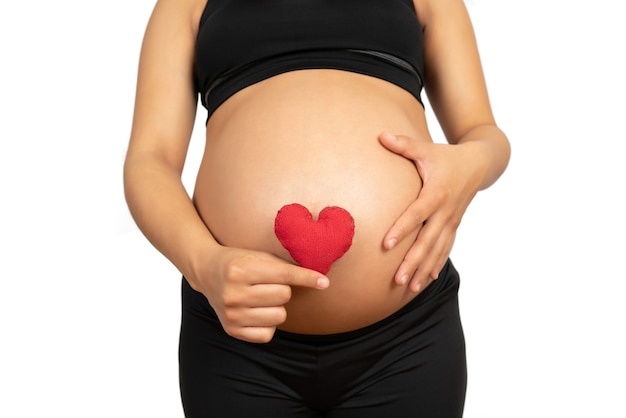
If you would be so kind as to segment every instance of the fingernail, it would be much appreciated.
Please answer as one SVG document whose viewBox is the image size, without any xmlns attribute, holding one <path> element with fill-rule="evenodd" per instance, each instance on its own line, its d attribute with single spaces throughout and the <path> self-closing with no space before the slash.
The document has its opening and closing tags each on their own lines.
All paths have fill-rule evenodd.
<svg viewBox="0 0 626 418">
<path fill-rule="evenodd" d="M 390 249 L 394 248 L 397 242 L 397 240 L 396 238 L 392 238 L 388 240 L 388 248 Z"/>
<path fill-rule="evenodd" d="M 414 291 L 412 292 L 418 293 L 420 291 L 422 286 L 421 283 L 418 282 L 417 284 L 413 286 L 412 290 Z"/>
<path fill-rule="evenodd" d="M 320 289 L 324 289 L 328 287 L 329 287 L 330 282 L 328 278 L 326 277 L 319 277 L 317 281 L 317 287 Z"/>
<path fill-rule="evenodd" d="M 402 275 L 400 279 L 400 283 L 401 285 L 405 285 L 408 281 L 408 276 L 409 278 L 408 274 L 403 274 L 405 275 Z"/>
</svg>

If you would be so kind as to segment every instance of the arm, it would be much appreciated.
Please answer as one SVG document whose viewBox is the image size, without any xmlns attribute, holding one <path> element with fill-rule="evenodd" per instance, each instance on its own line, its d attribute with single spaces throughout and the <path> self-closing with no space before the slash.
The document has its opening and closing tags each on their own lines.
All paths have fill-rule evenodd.
<svg viewBox="0 0 626 418">
<path fill-rule="evenodd" d="M 213 251 L 217 245 L 197 213 L 181 181 L 181 176 L 194 123 L 197 101 L 192 81 L 193 45 L 194 33 L 190 18 L 191 1 L 158 1 L 146 29 L 140 57 L 134 115 L 129 145 L 124 166 L 124 183 L 126 200 L 132 215 L 139 228 L 153 245 L 161 252 L 186 276 L 193 278 L 198 268 L 194 263 L 200 253 Z"/>
<path fill-rule="evenodd" d="M 381 141 L 387 148 L 413 161 L 423 180 L 423 187 L 417 199 L 396 222 L 385 237 L 384 246 L 390 249 L 412 231 L 419 229 L 417 238 L 396 273 L 396 283 L 401 284 L 410 283 L 409 287 L 416 292 L 425 287 L 430 279 L 435 279 L 450 254 L 458 226 L 468 206 L 477 192 L 492 185 L 504 171 L 510 158 L 510 146 L 506 137 L 496 124 L 491 108 L 471 21 L 462 0 L 415 0 L 416 9 L 424 30 L 424 43 L 426 63 L 426 90 L 431 104 L 449 144 L 427 144 L 387 133 L 381 135 Z"/>
<path fill-rule="evenodd" d="M 425 16 L 425 45 L 427 68 L 427 81 L 426 90 L 431 104 L 448 142 L 452 144 L 474 144 L 475 151 L 471 155 L 482 159 L 476 162 L 479 178 L 478 189 L 482 190 L 493 184 L 505 170 L 510 157 L 510 144 L 502 131 L 497 127 L 491 107 L 473 28 L 468 13 L 462 0 L 422 1 L 420 10 Z"/>
<path fill-rule="evenodd" d="M 284 304 L 290 300 L 292 285 L 322 289 L 328 286 L 328 279 L 316 272 L 292 265 L 269 254 L 224 247 L 217 243 L 197 212 L 182 183 L 181 176 L 194 123 L 197 101 L 192 75 L 199 2 L 194 0 L 159 0 L 148 23 L 140 57 L 135 108 L 130 141 L 124 166 L 124 183 L 126 199 L 133 218 L 148 240 L 180 270 L 194 289 L 204 294 L 215 310 L 226 332 L 235 337 L 253 342 L 265 342 L 272 338 L 276 326 L 285 320 Z"/>
</svg>

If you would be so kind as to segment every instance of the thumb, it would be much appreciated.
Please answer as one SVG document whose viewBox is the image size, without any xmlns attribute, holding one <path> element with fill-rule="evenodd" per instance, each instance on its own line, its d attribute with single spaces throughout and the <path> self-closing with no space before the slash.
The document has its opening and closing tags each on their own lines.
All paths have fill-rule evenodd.
<svg viewBox="0 0 626 418">
<path fill-rule="evenodd" d="M 417 142 L 406 136 L 402 135 L 395 135 L 388 132 L 384 132 L 379 135 L 379 140 L 383 146 L 384 146 L 389 150 L 406 158 L 415 161 L 418 159 L 419 155 L 418 153 L 419 147 L 416 146 Z"/>
</svg>

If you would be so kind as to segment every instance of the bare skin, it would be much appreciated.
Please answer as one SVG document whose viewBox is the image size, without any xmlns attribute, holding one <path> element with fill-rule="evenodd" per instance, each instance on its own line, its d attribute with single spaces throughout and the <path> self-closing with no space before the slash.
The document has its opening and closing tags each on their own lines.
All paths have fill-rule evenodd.
<svg viewBox="0 0 626 418">
<path fill-rule="evenodd" d="M 432 144 L 422 108 L 408 93 L 385 82 L 350 73 L 326 70 L 299 71 L 277 76 L 240 91 L 217 110 L 207 126 L 207 143 L 192 202 L 181 183 L 181 175 L 198 104 L 192 81 L 193 49 L 204 0 L 159 0 L 148 25 L 141 54 L 133 127 L 123 175 L 128 206 L 142 232 L 185 276 L 193 288 L 207 296 L 228 335 L 252 342 L 269 342 L 277 327 L 295 332 L 322 333 L 346 331 L 379 320 L 401 307 L 436 278 L 450 252 L 459 223 L 474 195 L 494 182 L 505 169 L 509 156 L 509 143 L 494 122 L 471 26 L 462 0 L 415 0 L 415 6 L 424 29 L 428 95 L 450 144 Z M 338 204 L 353 212 L 358 232 L 351 250 L 335 264 L 328 276 L 296 266 L 271 232 L 272 219 L 280 205 L 301 202 L 314 212 L 329 204 Z M 293 84 L 310 86 L 308 93 L 290 94 Z M 335 91 L 338 107 L 328 107 L 323 100 Z M 273 184 L 273 193 L 249 194 Z M 315 193 L 305 186 L 316 183 Z M 242 225 L 233 219 L 249 219 Z M 369 192 L 373 182 L 376 195 Z"/>
<path fill-rule="evenodd" d="M 413 163 L 383 147 L 378 139 L 381 126 L 393 128 L 430 142 L 424 121 L 415 116 L 424 110 L 412 96 L 396 86 L 374 78 L 347 72 L 328 70 L 305 70 L 282 74 L 240 91 L 218 110 L 208 123 L 206 148 L 197 178 L 194 199 L 198 212 L 216 240 L 225 246 L 267 252 L 290 262 L 294 262 L 273 233 L 274 219 L 279 207 L 294 202 L 304 205 L 316 216 L 325 206 L 339 206 L 349 211 L 355 220 L 355 235 L 350 250 L 334 264 L 328 275 L 332 285 L 322 293 L 294 287 L 281 329 L 308 334 L 335 333 L 363 327 L 390 315 L 414 297 L 416 293 L 393 283 L 393 277 L 412 240 L 403 240 L 394 250 L 384 250 L 381 239 L 398 217 L 416 198 L 421 186 L 421 180 Z"/>
</svg>

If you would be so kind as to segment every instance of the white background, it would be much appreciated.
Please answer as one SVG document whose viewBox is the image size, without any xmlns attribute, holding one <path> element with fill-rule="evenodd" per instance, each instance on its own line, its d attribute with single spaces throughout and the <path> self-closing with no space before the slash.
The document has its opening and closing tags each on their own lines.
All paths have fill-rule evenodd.
<svg viewBox="0 0 626 418">
<path fill-rule="evenodd" d="M 0 193 L 0 417 L 181 417 L 177 377 L 180 275 L 143 237 L 132 222 L 123 200 L 121 172 L 131 122 L 137 61 L 142 35 L 154 2 L 147 0 L 110 0 L 106 2 L 36 1 L 4 2 L 0 5 Z M 494 187 L 478 195 L 465 218 L 452 256 L 462 276 L 461 307 L 468 348 L 469 376 L 466 418 L 626 417 L 626 373 L 624 237 L 626 233 L 623 165 L 626 31 L 619 1 L 607 0 L 588 2 L 572 0 L 467 0 L 473 18 L 497 120 L 512 142 L 513 154 L 509 169 Z M 202 124 L 205 114 L 200 112 L 184 180 L 190 186 L 202 147 Z M 433 119 L 433 134 L 441 138 Z"/>
</svg>

